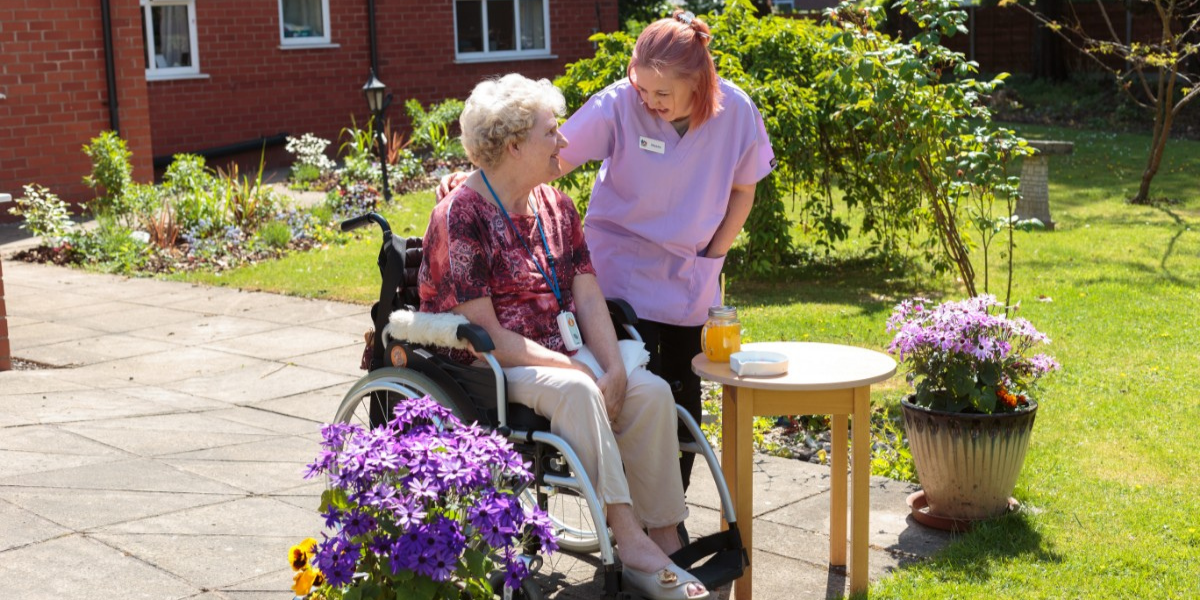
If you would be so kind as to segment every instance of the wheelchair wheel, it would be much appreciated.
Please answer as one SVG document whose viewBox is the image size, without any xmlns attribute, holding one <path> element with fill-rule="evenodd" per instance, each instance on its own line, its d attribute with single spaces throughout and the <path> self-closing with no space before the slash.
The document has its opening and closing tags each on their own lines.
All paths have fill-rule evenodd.
<svg viewBox="0 0 1200 600">
<path fill-rule="evenodd" d="M 543 600 L 544 596 L 539 586 L 533 582 L 532 577 L 527 577 L 522 583 L 520 588 L 512 590 L 512 600 Z M 505 598 L 503 585 L 504 586 L 505 575 L 502 571 L 498 571 L 489 576 L 489 582 L 493 590 L 494 595 L 501 598 Z"/>
<path fill-rule="evenodd" d="M 549 491 L 545 511 L 553 524 L 557 542 L 561 549 L 569 552 L 585 554 L 593 553 L 599 550 L 600 542 L 596 532 L 597 528 L 592 517 L 587 503 L 582 497 L 570 492 L 554 489 Z M 536 506 L 536 492 L 531 486 L 523 491 L 520 500 L 525 507 Z"/>
<path fill-rule="evenodd" d="M 364 427 L 376 427 L 390 420 L 395 406 L 407 399 L 429 396 L 447 408 L 462 421 L 463 416 L 460 410 L 451 402 L 447 401 L 447 396 L 440 386 L 424 374 L 407 368 L 383 368 L 372 372 L 358 381 L 344 398 L 335 416 L 336 422 L 362 425 Z"/>
</svg>

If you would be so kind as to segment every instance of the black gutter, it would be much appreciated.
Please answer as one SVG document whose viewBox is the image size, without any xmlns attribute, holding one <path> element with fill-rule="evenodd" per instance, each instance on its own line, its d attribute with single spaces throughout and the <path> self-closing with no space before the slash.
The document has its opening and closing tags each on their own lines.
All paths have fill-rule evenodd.
<svg viewBox="0 0 1200 600">
<path fill-rule="evenodd" d="M 378 52 L 376 30 L 376 21 L 375 0 L 368 0 L 368 13 L 369 35 L 369 41 L 371 57 L 371 67 L 376 75 L 379 76 Z"/>
<path fill-rule="evenodd" d="M 108 98 L 108 106 L 111 130 L 120 134 L 119 123 L 119 113 L 116 78 L 112 33 L 111 12 L 109 0 L 101 0 L 102 24 Z"/>
<path fill-rule="evenodd" d="M 194 151 L 182 152 L 176 154 L 186 153 L 200 156 L 208 159 L 257 150 L 264 150 L 269 146 L 277 146 L 285 144 L 288 133 L 284 132 L 271 136 L 247 140 L 231 144 Z M 174 155 L 163 155 L 153 157 L 154 168 L 164 168 L 170 165 L 174 159 Z"/>
</svg>

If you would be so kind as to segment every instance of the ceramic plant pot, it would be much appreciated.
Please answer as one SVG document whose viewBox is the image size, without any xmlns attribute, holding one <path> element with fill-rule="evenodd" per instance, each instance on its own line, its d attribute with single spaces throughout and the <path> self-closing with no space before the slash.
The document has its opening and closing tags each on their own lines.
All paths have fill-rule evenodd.
<svg viewBox="0 0 1200 600">
<path fill-rule="evenodd" d="M 989 415 L 954 413 L 933 410 L 915 405 L 905 398 L 902 405 L 906 433 L 929 514 L 951 521 L 969 522 L 999 516 L 1010 508 L 1010 497 L 1022 467 L 1028 447 L 1038 405 L 1031 400 L 1027 409 L 1013 413 Z"/>
</svg>

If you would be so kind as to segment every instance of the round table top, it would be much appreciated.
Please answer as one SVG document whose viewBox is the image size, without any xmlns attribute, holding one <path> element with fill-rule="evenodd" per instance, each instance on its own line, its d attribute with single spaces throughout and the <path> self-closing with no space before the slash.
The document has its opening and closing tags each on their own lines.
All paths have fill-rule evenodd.
<svg viewBox="0 0 1200 600">
<path fill-rule="evenodd" d="M 886 380 L 895 374 L 898 365 L 890 356 L 873 350 L 845 345 L 809 342 L 762 342 L 742 345 L 742 351 L 767 351 L 785 354 L 788 358 L 788 371 L 781 375 L 765 377 L 738 376 L 732 371 L 728 362 L 713 363 L 702 353 L 692 359 L 692 370 L 702 378 L 728 385 L 758 389 L 791 390 L 831 390 L 853 388 Z"/>
</svg>

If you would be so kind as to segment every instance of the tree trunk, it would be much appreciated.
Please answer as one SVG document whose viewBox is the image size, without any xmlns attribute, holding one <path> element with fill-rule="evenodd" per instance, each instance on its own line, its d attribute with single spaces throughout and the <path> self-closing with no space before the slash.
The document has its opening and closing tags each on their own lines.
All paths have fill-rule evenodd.
<svg viewBox="0 0 1200 600">
<path fill-rule="evenodd" d="M 1159 169 L 1173 123 L 1174 113 L 1172 106 L 1175 72 L 1167 70 L 1159 70 L 1160 82 L 1157 98 L 1153 99 L 1156 113 L 1152 143 L 1147 162 L 1137 194 L 1129 201 L 1133 204 L 1144 205 L 1151 204 L 1150 195 L 1151 184 Z M 1171 83 L 1164 85 L 1161 80 L 1165 77 L 1171 78 Z"/>
</svg>

